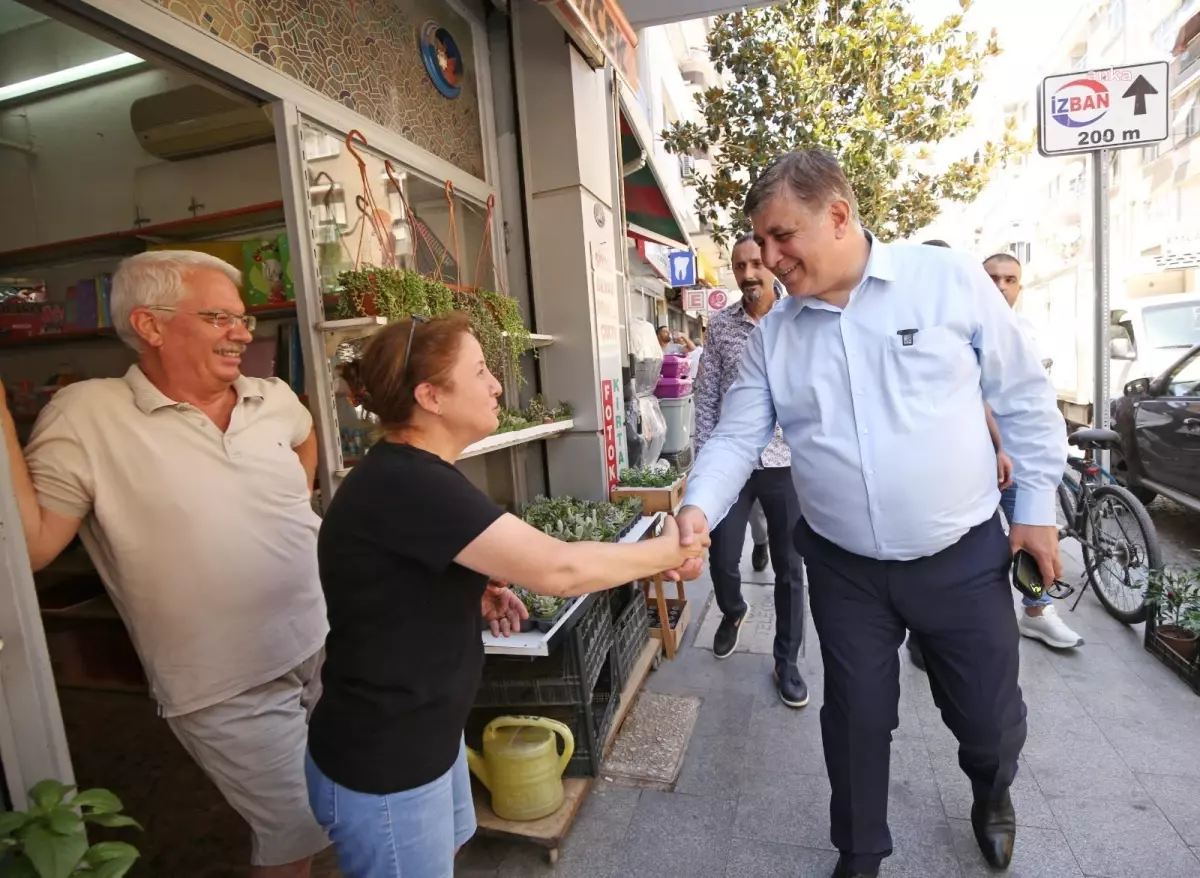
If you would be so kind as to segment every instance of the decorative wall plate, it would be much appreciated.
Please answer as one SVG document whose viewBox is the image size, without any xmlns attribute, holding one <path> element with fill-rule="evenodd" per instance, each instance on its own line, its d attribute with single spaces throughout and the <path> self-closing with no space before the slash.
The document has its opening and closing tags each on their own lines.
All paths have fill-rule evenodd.
<svg viewBox="0 0 1200 878">
<path fill-rule="evenodd" d="M 465 73 L 464 59 L 454 37 L 434 20 L 429 19 L 419 29 L 419 46 L 425 68 L 433 84 L 442 95 L 449 99 L 455 99 L 461 94 Z"/>
</svg>

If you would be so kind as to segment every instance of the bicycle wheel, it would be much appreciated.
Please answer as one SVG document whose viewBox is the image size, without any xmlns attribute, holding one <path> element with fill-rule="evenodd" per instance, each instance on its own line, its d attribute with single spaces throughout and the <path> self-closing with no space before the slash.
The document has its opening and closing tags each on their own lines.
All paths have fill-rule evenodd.
<svg viewBox="0 0 1200 878">
<path fill-rule="evenodd" d="M 1105 610 L 1117 620 L 1127 624 L 1143 622 L 1146 618 L 1145 593 L 1151 571 L 1162 568 L 1161 551 L 1156 531 L 1145 507 L 1125 488 L 1114 485 L 1103 485 L 1093 491 L 1083 524 L 1084 532 L 1080 540 L 1082 552 L 1090 583 Z"/>
</svg>

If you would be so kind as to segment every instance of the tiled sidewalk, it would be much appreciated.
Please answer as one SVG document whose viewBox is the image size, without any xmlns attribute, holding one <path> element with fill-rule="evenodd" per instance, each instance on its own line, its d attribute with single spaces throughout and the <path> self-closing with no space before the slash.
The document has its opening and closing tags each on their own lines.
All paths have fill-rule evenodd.
<svg viewBox="0 0 1200 878">
<path fill-rule="evenodd" d="M 649 690 L 702 697 L 701 713 L 676 790 L 667 794 L 596 784 L 553 869 L 538 848 L 485 839 L 473 841 L 460 863 L 457 878 L 519 878 L 554 875 L 558 878 L 711 878 L 827 878 L 837 858 L 828 841 L 828 785 L 821 749 L 819 710 L 822 699 L 822 668 L 812 629 L 802 668 L 813 696 L 809 707 L 793 712 L 779 702 L 770 681 L 771 657 L 740 653 L 718 663 L 705 642 L 694 642 L 649 677 Z M 1059 605 L 1066 619 L 1087 639 L 1084 648 L 1058 655 L 1036 643 L 1022 641 L 1022 685 L 1029 710 L 1029 734 L 1013 796 L 1019 823 L 1015 859 L 1008 874 L 1022 878 L 1200 878 L 1200 699 L 1142 649 L 1140 631 L 1117 624 L 1089 594 L 1074 614 Z M 935 710 L 924 675 L 912 668 L 903 650 L 901 721 L 893 743 L 890 821 L 896 849 L 880 875 L 932 878 L 992 875 L 977 852 L 968 822 L 971 791 L 957 766 L 955 744 Z M 712 586 L 704 580 L 688 585 L 698 609 L 706 602 Z M 1068 578 L 1076 582 L 1082 569 L 1076 553 L 1068 561 Z M 697 613 L 689 639 L 694 640 L 703 613 Z M 768 581 L 746 568 L 746 580 Z"/>
</svg>

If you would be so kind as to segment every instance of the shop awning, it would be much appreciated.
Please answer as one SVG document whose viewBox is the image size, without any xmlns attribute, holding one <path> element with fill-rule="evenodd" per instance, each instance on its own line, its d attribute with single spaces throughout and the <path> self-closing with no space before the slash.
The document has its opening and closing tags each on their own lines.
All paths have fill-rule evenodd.
<svg viewBox="0 0 1200 878">
<path fill-rule="evenodd" d="M 609 61 L 631 88 L 638 89 L 637 37 L 618 0 L 536 0 L 539 4 L 546 6 L 576 43 L 592 66 L 599 68 Z"/>
<path fill-rule="evenodd" d="M 703 285 L 711 287 L 719 286 L 719 276 L 716 269 L 701 250 L 696 250 L 697 270 L 698 279 Z"/>
<path fill-rule="evenodd" d="M 624 178 L 626 218 L 630 235 L 678 249 L 691 249 L 688 237 L 671 208 L 653 168 L 653 163 L 648 154 L 644 165 Z M 622 166 L 640 161 L 645 150 L 622 111 L 621 116 L 621 146 Z"/>
<path fill-rule="evenodd" d="M 626 0 L 624 10 L 630 24 L 637 29 L 700 18 L 744 9 L 777 5 L 782 0 L 762 0 L 739 3 L 730 2 L 730 0 Z"/>
</svg>

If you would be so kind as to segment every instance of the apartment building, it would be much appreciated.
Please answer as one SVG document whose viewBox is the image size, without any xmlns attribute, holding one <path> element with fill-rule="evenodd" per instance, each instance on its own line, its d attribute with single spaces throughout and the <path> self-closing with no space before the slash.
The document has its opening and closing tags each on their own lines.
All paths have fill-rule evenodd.
<svg viewBox="0 0 1200 878">
<path fill-rule="evenodd" d="M 973 109 L 975 121 L 970 137 L 978 144 L 1001 135 L 1006 118 L 1016 117 L 1021 133 L 1033 139 L 1036 130 L 1037 86 L 1046 75 L 1162 60 L 1171 61 L 1171 138 L 1158 145 L 1112 152 L 1109 173 L 1109 254 L 1111 302 L 1114 311 L 1155 296 L 1180 294 L 1200 288 L 1200 109 L 1200 0 L 1080 0 L 1071 4 L 1069 21 L 1036 63 L 995 76 L 991 71 Z M 917 239 L 939 236 L 982 257 L 994 252 L 1014 252 L 1026 265 L 1022 312 L 1060 346 L 1076 342 L 1076 355 L 1056 356 L 1053 373 L 1059 392 L 1086 384 L 1084 374 L 1091 360 L 1091 313 L 1087 295 L 1093 288 L 1093 181 L 1090 156 L 1041 157 L 1035 150 L 997 170 L 979 199 L 968 205 L 947 204 L 943 216 Z"/>
</svg>

